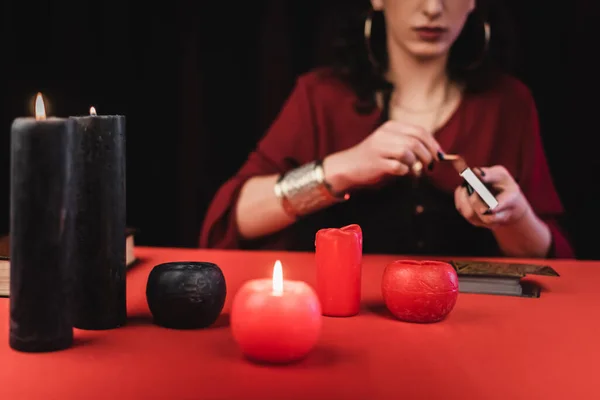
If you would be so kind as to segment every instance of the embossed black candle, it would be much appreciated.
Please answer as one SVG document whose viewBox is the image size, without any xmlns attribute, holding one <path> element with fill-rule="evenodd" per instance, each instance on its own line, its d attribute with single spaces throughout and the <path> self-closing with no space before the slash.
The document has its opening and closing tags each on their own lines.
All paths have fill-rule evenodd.
<svg viewBox="0 0 600 400">
<path fill-rule="evenodd" d="M 73 339 L 73 327 L 68 305 L 69 297 L 69 276 L 68 265 L 73 234 L 72 216 L 73 212 L 72 159 L 74 122 L 68 119 L 46 118 L 42 96 L 38 94 L 36 102 L 36 118 L 19 118 L 14 121 L 11 130 L 10 252 L 10 331 L 9 344 L 12 349 L 27 352 L 40 352 L 60 350 L 71 346 Z"/>
<path fill-rule="evenodd" d="M 146 290 L 147 302 L 156 324 L 164 327 L 176 329 L 194 329 L 205 328 L 216 322 L 224 306 L 227 292 L 225 278 L 220 268 L 215 264 L 207 262 L 171 262 L 158 265 L 153 268 L 148 278 Z"/>
<path fill-rule="evenodd" d="M 75 244 L 72 264 L 73 284 L 73 301 L 72 308 L 75 328 L 97 330 L 118 328 L 126 323 L 126 249 L 124 237 L 126 226 L 125 157 L 125 136 L 126 132 L 124 116 L 99 116 L 92 107 L 90 116 L 75 117 L 77 142 L 74 160 L 77 179 L 75 231 Z"/>
</svg>

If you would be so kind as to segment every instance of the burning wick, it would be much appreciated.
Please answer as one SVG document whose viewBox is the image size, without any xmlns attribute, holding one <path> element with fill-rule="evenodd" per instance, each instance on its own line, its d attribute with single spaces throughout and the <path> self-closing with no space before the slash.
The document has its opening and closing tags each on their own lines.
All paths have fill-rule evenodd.
<svg viewBox="0 0 600 400">
<path fill-rule="evenodd" d="M 38 93 L 36 97 L 35 106 L 35 116 L 36 120 L 45 120 L 46 118 L 46 114 L 45 107 L 42 95 L 41 93 Z"/>
<path fill-rule="evenodd" d="M 277 260 L 274 265 L 273 276 L 272 280 L 273 284 L 273 295 L 277 296 L 281 296 L 283 293 L 283 277 L 282 266 L 281 261 Z"/>
<path fill-rule="evenodd" d="M 90 109 L 90 115 L 93 116 L 97 116 L 97 113 L 95 107 L 92 106 Z"/>
</svg>

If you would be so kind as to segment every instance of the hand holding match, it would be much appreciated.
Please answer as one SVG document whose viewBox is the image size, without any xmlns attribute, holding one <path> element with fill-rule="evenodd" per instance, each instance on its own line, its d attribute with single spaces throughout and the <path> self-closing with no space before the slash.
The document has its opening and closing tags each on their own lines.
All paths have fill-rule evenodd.
<svg viewBox="0 0 600 400">
<path fill-rule="evenodd" d="M 498 201 L 491 192 L 467 164 L 461 156 L 453 154 L 441 154 L 440 152 L 439 157 L 441 161 L 447 161 L 452 162 L 452 164 L 459 174 L 465 181 L 467 185 L 467 191 L 469 187 L 473 189 L 469 191 L 469 195 L 474 190 L 485 203 L 490 211 L 495 209 L 498 205 Z"/>
</svg>

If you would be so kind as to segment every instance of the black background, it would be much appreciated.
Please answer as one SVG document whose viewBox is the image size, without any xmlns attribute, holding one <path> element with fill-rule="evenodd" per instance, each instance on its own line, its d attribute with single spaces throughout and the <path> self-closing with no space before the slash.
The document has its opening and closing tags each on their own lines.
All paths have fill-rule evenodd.
<svg viewBox="0 0 600 400">
<path fill-rule="evenodd" d="M 159 2 L 97 1 L 29 1 L 3 0 L 0 21 L 1 88 L 2 104 L 0 115 L 0 188 L 0 232 L 8 231 L 9 189 L 10 124 L 16 116 L 31 115 L 34 95 L 40 90 L 46 97 L 49 114 L 60 116 L 86 114 L 92 104 L 102 114 L 123 114 L 127 116 L 127 223 L 140 229 L 139 244 L 159 246 L 196 246 L 200 224 L 209 202 L 220 184 L 236 171 L 269 125 L 299 75 L 323 61 L 331 33 L 330 17 L 350 0 L 330 0 L 226 2 L 184 1 Z M 534 93 L 540 114 L 544 142 L 557 188 L 567 210 L 568 224 L 579 258 L 600 258 L 597 229 L 600 218 L 597 211 L 599 162 L 595 154 L 598 146 L 598 63 L 596 55 L 598 5 L 592 1 L 551 2 L 540 0 L 509 0 L 507 4 L 518 26 L 520 51 L 515 75 L 524 81 Z"/>
</svg>

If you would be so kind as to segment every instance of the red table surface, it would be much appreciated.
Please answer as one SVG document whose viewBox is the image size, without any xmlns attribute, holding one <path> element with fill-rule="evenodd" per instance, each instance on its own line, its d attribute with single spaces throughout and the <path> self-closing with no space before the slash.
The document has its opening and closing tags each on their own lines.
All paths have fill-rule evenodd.
<svg viewBox="0 0 600 400">
<path fill-rule="evenodd" d="M 363 268 L 363 309 L 358 316 L 350 318 L 325 318 L 319 346 L 307 359 L 296 365 L 281 367 L 254 365 L 242 357 L 227 326 L 228 314 L 233 296 L 242 283 L 249 279 L 271 276 L 274 260 L 281 259 L 285 278 L 304 280 L 314 285 L 314 254 L 138 248 L 136 252 L 143 261 L 128 272 L 128 326 L 108 331 L 75 331 L 75 346 L 65 351 L 40 354 L 25 354 L 11 350 L 8 345 L 9 300 L 0 299 L 0 399 L 116 399 L 438 399 L 584 399 L 600 398 L 597 361 L 600 355 L 600 262 L 562 261 L 549 262 L 562 276 L 558 278 L 535 278 L 547 288 L 540 299 L 461 294 L 454 310 L 444 322 L 428 325 L 411 324 L 393 320 L 381 305 L 380 280 L 385 264 L 399 257 L 385 256 L 365 256 Z M 214 327 L 205 330 L 179 331 L 153 326 L 145 298 L 146 281 L 152 267 L 163 261 L 212 261 L 221 266 L 227 280 L 228 294 L 222 317 Z"/>
</svg>

